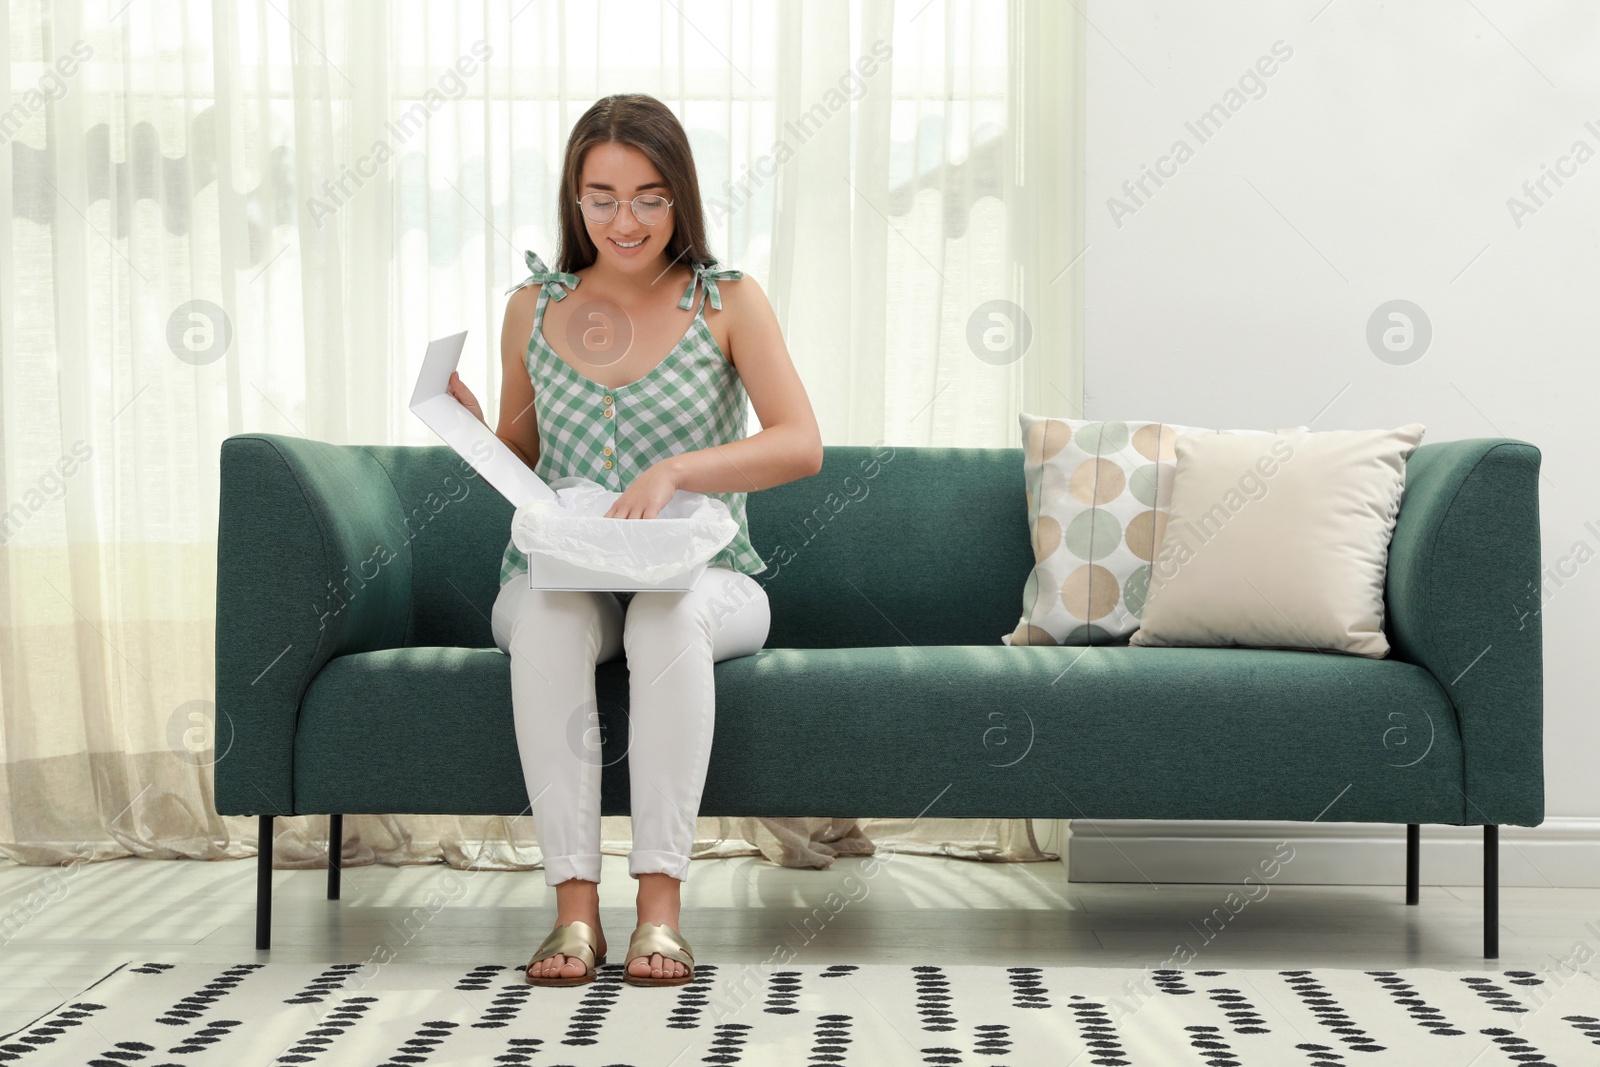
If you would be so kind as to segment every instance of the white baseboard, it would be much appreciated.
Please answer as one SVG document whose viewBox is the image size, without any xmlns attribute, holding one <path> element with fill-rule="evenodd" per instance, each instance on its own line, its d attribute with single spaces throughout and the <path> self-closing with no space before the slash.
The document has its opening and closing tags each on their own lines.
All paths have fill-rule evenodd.
<svg viewBox="0 0 1600 1067">
<path fill-rule="evenodd" d="M 1069 880 L 1081 882 L 1236 883 L 1272 853 L 1280 841 L 1294 847 L 1294 857 L 1274 880 L 1279 883 L 1404 885 L 1406 832 L 1402 825 L 1359 823 L 1117 820 L 1105 821 L 1073 819 L 1067 852 Z M 1600 818 L 1551 817 L 1538 827 L 1501 827 L 1499 853 L 1500 885 L 1511 887 L 1600 887 Z M 1482 827 L 1425 824 L 1421 827 L 1420 880 L 1423 885 L 1482 885 Z"/>
</svg>

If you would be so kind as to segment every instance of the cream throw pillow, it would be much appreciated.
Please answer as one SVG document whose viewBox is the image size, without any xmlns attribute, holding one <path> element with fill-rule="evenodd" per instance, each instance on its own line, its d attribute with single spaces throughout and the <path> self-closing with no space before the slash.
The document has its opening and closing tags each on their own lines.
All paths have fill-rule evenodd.
<svg viewBox="0 0 1600 1067">
<path fill-rule="evenodd" d="M 1417 422 L 1391 430 L 1296 432 L 1275 435 L 1179 437 L 1176 444 L 1177 465 L 1168 519 L 1157 554 L 1139 629 L 1129 638 L 1132 646 L 1245 646 L 1328 650 L 1381 659 L 1390 650 L 1383 628 L 1387 555 L 1403 493 L 1407 459 L 1421 442 L 1425 426 Z"/>
<path fill-rule="evenodd" d="M 1061 419 L 1022 413 L 1019 419 L 1023 449 L 1025 495 L 1035 563 L 1024 585 L 1022 615 L 1011 633 L 1000 636 L 1006 645 L 1083 645 L 1120 643 L 1138 628 L 1150 572 L 1167 514 L 1176 464 L 1175 442 L 1188 435 L 1269 434 L 1258 430 L 1216 430 L 1150 421 Z"/>
</svg>

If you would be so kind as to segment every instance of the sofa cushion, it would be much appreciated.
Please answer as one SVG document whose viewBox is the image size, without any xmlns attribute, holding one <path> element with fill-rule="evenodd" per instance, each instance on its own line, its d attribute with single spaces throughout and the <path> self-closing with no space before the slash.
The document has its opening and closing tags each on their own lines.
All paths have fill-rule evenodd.
<svg viewBox="0 0 1600 1067">
<path fill-rule="evenodd" d="M 871 647 L 890 645 L 989 644 L 1016 619 L 1017 594 L 1032 564 L 1020 473 L 1020 449 L 829 445 L 819 474 L 749 494 L 747 507 L 752 542 L 769 567 L 756 577 L 769 596 L 772 619 L 768 648 Z"/>
<path fill-rule="evenodd" d="M 1338 796 L 1326 820 L 1463 823 L 1462 758 L 1458 727 L 1446 695 L 1427 670 L 1399 661 L 1277 650 L 968 645 L 821 649 L 772 648 L 716 664 L 717 722 L 701 815 L 769 816 L 1314 819 Z M 352 654 L 331 660 L 305 694 L 295 739 L 295 808 L 301 812 L 520 814 L 528 807 L 512 721 L 508 659 L 496 649 L 422 647 Z M 596 670 L 598 706 L 605 733 L 602 812 L 628 813 L 626 738 L 627 670 L 621 657 Z"/>
<path fill-rule="evenodd" d="M 1220 436 L 1179 438 L 1169 521 L 1158 548 L 1140 629 L 1129 638 L 1132 645 L 1257 646 L 1318 649 L 1383 658 L 1390 648 L 1382 626 L 1388 549 L 1402 501 L 1407 459 L 1420 443 L 1425 427 L 1415 422 L 1392 430 L 1345 430 L 1291 433 L 1264 437 Z"/>
</svg>

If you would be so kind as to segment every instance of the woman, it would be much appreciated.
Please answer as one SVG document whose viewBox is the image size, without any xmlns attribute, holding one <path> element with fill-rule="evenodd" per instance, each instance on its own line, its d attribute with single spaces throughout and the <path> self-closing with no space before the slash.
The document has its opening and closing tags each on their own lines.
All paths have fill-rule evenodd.
<svg viewBox="0 0 1600 1067">
<path fill-rule="evenodd" d="M 695 168 L 685 131 L 667 106 L 645 94 L 601 98 L 579 121 L 569 137 L 562 174 L 558 271 L 527 253 L 532 276 L 509 297 L 502 334 L 503 386 L 497 435 L 547 482 L 573 474 L 620 492 L 607 517 L 652 519 L 680 488 L 724 499 L 739 524 L 739 535 L 713 559 L 691 592 L 546 591 L 529 588 L 525 557 L 510 543 L 505 551 L 491 625 L 499 648 L 510 655 L 516 734 L 547 880 L 556 890 L 558 919 L 525 970 L 531 985 L 571 985 L 592 981 L 607 952 L 599 918 L 601 764 L 598 747 L 581 744 L 596 716 L 594 667 L 625 651 L 630 677 L 631 876 L 638 882 L 637 927 L 630 939 L 623 980 L 633 984 L 678 985 L 693 979 L 693 952 L 679 931 L 680 887 L 686 876 L 714 729 L 713 663 L 762 649 L 771 623 L 766 593 L 751 576 L 766 569 L 747 536 L 745 494 L 817 473 L 823 453 L 815 417 L 764 292 L 738 271 L 717 269 L 707 247 Z M 452 376 L 450 391 L 481 420 L 482 411 L 459 377 Z M 746 438 L 746 389 L 763 428 Z"/>
</svg>

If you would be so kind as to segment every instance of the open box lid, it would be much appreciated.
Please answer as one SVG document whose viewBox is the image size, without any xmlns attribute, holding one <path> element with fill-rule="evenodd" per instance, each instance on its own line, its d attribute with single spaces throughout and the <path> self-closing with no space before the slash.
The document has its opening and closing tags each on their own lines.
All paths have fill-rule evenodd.
<svg viewBox="0 0 1600 1067">
<path fill-rule="evenodd" d="M 430 341 L 410 404 L 410 409 L 511 503 L 518 507 L 531 501 L 556 499 L 556 493 L 481 420 L 476 417 L 448 392 L 449 377 L 456 370 L 467 331 Z"/>
</svg>

